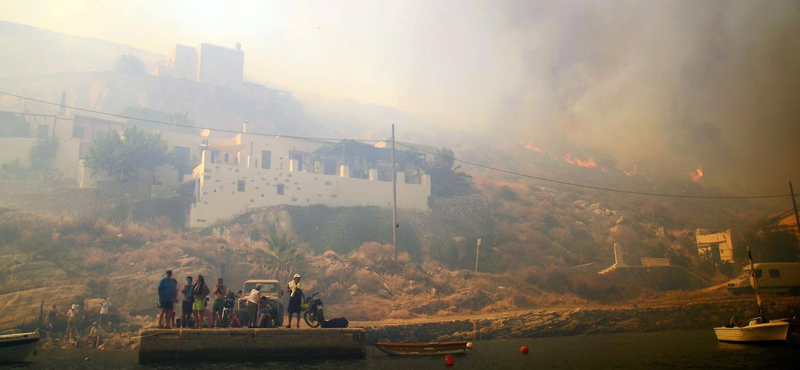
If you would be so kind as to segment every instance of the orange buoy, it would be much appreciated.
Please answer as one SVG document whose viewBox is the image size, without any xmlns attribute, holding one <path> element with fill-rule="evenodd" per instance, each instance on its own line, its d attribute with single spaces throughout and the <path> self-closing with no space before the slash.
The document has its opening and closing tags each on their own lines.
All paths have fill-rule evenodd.
<svg viewBox="0 0 800 370">
<path fill-rule="evenodd" d="M 523 354 L 527 354 L 529 351 L 528 347 L 527 346 L 523 346 L 520 348 L 520 352 Z"/>
<path fill-rule="evenodd" d="M 452 356 L 448 354 L 448 355 L 445 356 L 446 364 L 447 366 L 451 366 L 454 365 L 454 360 Z"/>
<path fill-rule="evenodd" d="M 473 343 L 471 342 L 467 342 L 466 347 L 468 349 L 473 349 Z"/>
</svg>

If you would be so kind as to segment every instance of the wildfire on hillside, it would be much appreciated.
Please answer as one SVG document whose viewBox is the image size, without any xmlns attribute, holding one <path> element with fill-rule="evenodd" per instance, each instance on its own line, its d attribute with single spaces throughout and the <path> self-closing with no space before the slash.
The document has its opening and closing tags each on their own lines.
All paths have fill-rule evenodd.
<svg viewBox="0 0 800 370">
<path fill-rule="evenodd" d="M 703 170 L 701 165 L 696 171 L 690 173 L 693 182 L 700 182 L 704 175 Z"/>
<path fill-rule="evenodd" d="M 624 169 L 620 166 L 616 166 L 615 168 L 626 174 L 628 176 L 633 176 L 639 174 L 638 170 L 636 165 L 632 165 L 632 170 L 630 171 L 628 171 Z"/>
<path fill-rule="evenodd" d="M 572 158 L 570 153 L 567 153 L 565 157 L 563 159 L 567 162 L 571 164 L 574 164 L 583 167 L 593 168 L 597 166 L 593 158 L 590 157 L 588 160 L 584 161 L 578 158 Z"/>
<path fill-rule="evenodd" d="M 523 146 L 523 147 L 527 149 L 538 153 L 542 153 L 541 149 L 533 145 L 532 142 L 528 142 L 526 145 L 524 142 L 520 141 L 519 144 Z"/>
</svg>

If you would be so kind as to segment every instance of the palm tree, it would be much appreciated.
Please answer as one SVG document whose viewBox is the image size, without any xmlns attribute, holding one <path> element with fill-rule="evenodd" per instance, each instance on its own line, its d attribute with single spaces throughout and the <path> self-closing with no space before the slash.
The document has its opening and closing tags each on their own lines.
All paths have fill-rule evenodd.
<svg viewBox="0 0 800 370">
<path fill-rule="evenodd" d="M 454 195 L 469 195 L 472 191 L 472 177 L 464 172 L 457 172 L 461 166 L 454 166 L 455 162 L 455 156 L 453 150 L 445 148 L 437 148 L 435 157 L 430 169 L 430 173 L 432 184 L 432 192 L 434 196 L 448 197 Z"/>
<path fill-rule="evenodd" d="M 304 269 L 307 265 L 304 252 L 295 247 L 295 242 L 290 238 L 283 234 L 274 234 L 267 237 L 268 248 L 260 247 L 256 247 L 254 253 L 254 258 L 257 265 L 250 273 L 265 273 L 273 276 L 280 281 L 287 281 L 291 273 Z"/>
</svg>

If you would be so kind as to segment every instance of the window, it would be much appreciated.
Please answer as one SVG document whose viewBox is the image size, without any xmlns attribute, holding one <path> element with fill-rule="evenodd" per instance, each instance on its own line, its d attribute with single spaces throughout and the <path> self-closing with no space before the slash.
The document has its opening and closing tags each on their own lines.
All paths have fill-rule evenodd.
<svg viewBox="0 0 800 370">
<path fill-rule="evenodd" d="M 211 151 L 210 162 L 213 163 L 217 163 L 217 158 L 219 154 L 219 152 L 217 151 Z"/>
<path fill-rule="evenodd" d="M 277 194 L 280 195 L 284 195 L 284 184 L 278 184 L 277 187 Z"/>
<path fill-rule="evenodd" d="M 84 127 L 80 126 L 77 126 L 73 128 L 73 132 L 72 137 L 74 138 L 83 139 L 84 135 Z"/>
<path fill-rule="evenodd" d="M 292 160 L 297 160 L 298 165 L 296 171 L 303 171 L 303 155 L 301 154 L 293 154 L 291 157 Z"/>
<path fill-rule="evenodd" d="M 768 270 L 770 279 L 771 278 L 780 278 L 780 274 L 779 270 L 775 269 L 771 269 L 769 270 Z"/>
<path fill-rule="evenodd" d="M 204 180 L 211 180 L 211 176 L 207 174 L 204 174 Z"/>
<path fill-rule="evenodd" d="M 325 159 L 324 162 L 323 169 L 323 173 L 326 175 L 337 175 L 336 160 L 329 159 Z"/>
<path fill-rule="evenodd" d="M 180 161 L 181 164 L 189 164 L 190 162 L 190 150 L 188 147 L 176 146 L 173 149 L 176 155 L 176 159 Z"/>
<path fill-rule="evenodd" d="M 229 153 L 225 153 L 224 158 L 224 162 L 227 163 L 229 162 Z"/>
<path fill-rule="evenodd" d="M 47 138 L 48 128 L 48 126 L 47 125 L 39 124 L 37 128 L 37 137 L 40 138 Z"/>
<path fill-rule="evenodd" d="M 264 169 L 270 169 L 271 167 L 271 151 L 262 151 L 261 164 L 261 168 Z"/>
<path fill-rule="evenodd" d="M 239 192 L 243 192 L 245 191 L 245 187 L 246 181 L 244 180 L 238 180 L 237 183 L 237 191 Z"/>
<path fill-rule="evenodd" d="M 761 269 L 757 269 L 756 271 L 755 269 L 755 277 L 757 278 L 761 278 L 762 276 L 762 271 Z"/>
</svg>

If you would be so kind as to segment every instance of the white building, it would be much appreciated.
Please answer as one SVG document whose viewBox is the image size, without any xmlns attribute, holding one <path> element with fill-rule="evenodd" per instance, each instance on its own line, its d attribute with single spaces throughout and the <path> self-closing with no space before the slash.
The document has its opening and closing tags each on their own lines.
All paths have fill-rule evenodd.
<svg viewBox="0 0 800 370">
<path fill-rule="evenodd" d="M 698 253 L 705 255 L 710 255 L 714 262 L 718 263 L 723 261 L 732 263 L 734 261 L 733 256 L 733 247 L 730 229 L 719 232 L 703 229 L 696 229 L 696 238 L 698 249 Z"/>
<path fill-rule="evenodd" d="M 242 89 L 243 79 L 244 53 L 241 49 L 241 44 L 237 43 L 235 49 L 203 43 L 196 48 L 178 44 L 167 54 L 166 59 L 156 69 L 152 74 L 157 76 L 183 79 L 220 86 L 225 86 L 236 89 Z"/>
<path fill-rule="evenodd" d="M 196 182 L 195 201 L 191 209 L 189 227 L 206 227 L 220 220 L 228 219 L 254 208 L 282 205 L 295 205 L 299 206 L 324 205 L 332 207 L 372 206 L 392 207 L 392 184 L 390 180 L 390 169 L 377 161 L 364 171 L 352 160 L 345 156 L 322 155 L 315 158 L 315 152 L 338 144 L 328 142 L 292 138 L 270 137 L 242 133 L 227 142 L 211 142 L 202 155 L 201 164 L 193 171 L 193 178 Z M 430 177 L 418 168 L 397 171 L 397 208 L 418 211 L 428 211 L 431 192 Z M 406 170 L 414 173 L 413 180 L 407 181 Z M 358 170 L 357 177 L 352 177 L 354 168 Z"/>
<path fill-rule="evenodd" d="M 195 181 L 195 202 L 191 207 L 189 227 L 203 227 L 230 218 L 254 208 L 281 205 L 324 205 L 332 207 L 369 206 L 391 207 L 392 197 L 390 150 L 383 145 L 371 145 L 350 141 L 334 142 L 241 133 L 230 139 L 210 137 L 176 131 L 158 131 L 170 149 L 185 160 L 189 169 L 195 163 L 200 163 L 189 173 L 182 173 L 169 166 L 157 167 L 152 173 L 142 170 L 139 174 L 140 179 L 152 178 L 153 184 L 172 186 L 188 181 Z M 0 137 L 0 164 L 19 159 L 22 165 L 27 165 L 31 148 L 42 138 L 58 136 L 59 148 L 53 167 L 63 174 L 67 185 L 88 188 L 96 187 L 98 181 L 116 180 L 101 172 L 96 174 L 84 165 L 82 159 L 92 145 L 92 140 L 109 131 L 121 132 L 131 124 L 125 120 L 82 116 L 65 117 L 61 116 L 35 117 L 13 114 L 9 120 L 0 116 L 0 133 L 14 133 L 19 136 Z M 431 192 L 430 177 L 424 171 L 426 159 L 424 155 L 398 150 L 397 191 L 398 209 L 428 211 Z M 139 129 L 154 132 L 146 126 Z M 420 146 L 430 151 L 430 147 Z"/>
</svg>

